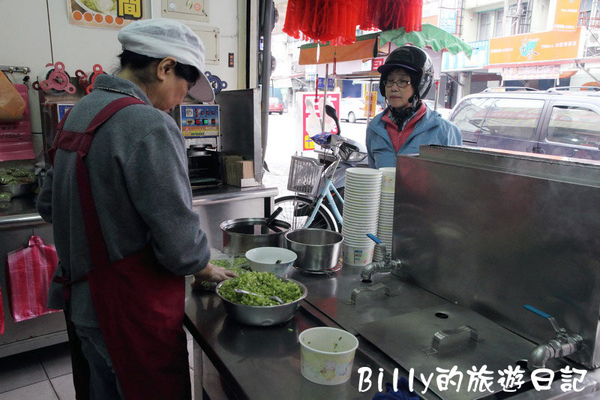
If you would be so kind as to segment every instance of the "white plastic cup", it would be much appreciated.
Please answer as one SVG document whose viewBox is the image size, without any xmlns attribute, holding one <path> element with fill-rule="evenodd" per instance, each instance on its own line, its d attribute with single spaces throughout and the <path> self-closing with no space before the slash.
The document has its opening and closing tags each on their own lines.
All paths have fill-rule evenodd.
<svg viewBox="0 0 600 400">
<path fill-rule="evenodd" d="M 392 193 L 395 191 L 395 187 L 396 167 L 384 167 L 379 169 L 382 173 L 382 186 L 381 191 L 387 193 Z"/>
<path fill-rule="evenodd" d="M 342 246 L 342 251 L 343 263 L 352 266 L 365 266 L 372 262 L 374 253 L 375 243 L 365 246 L 361 246 L 351 245 L 344 243 Z"/>
<path fill-rule="evenodd" d="M 325 385 L 337 385 L 348 381 L 351 377 L 352 369 L 355 353 L 359 343 L 357 338 L 347 331 L 335 328 L 327 327 L 317 327 L 307 329 L 300 333 L 299 338 L 301 346 L 301 373 L 308 380 L 315 383 Z"/>
</svg>

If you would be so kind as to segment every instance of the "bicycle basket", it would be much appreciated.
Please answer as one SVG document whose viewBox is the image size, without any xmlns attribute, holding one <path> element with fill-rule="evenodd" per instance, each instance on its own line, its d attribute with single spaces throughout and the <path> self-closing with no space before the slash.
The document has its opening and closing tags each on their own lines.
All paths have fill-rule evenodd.
<svg viewBox="0 0 600 400">
<path fill-rule="evenodd" d="M 308 157 L 292 156 L 287 189 L 291 191 L 312 195 L 315 196 L 319 186 L 321 176 L 324 166 L 319 163 L 317 159 Z"/>
</svg>

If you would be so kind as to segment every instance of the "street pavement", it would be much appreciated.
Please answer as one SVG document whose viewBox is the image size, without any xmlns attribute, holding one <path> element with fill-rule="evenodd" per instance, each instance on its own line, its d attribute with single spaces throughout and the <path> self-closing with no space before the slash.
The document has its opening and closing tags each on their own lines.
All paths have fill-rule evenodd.
<svg viewBox="0 0 600 400">
<path fill-rule="evenodd" d="M 301 144 L 302 130 L 302 123 L 299 115 L 296 114 L 292 108 L 291 110 L 281 115 L 277 114 L 269 115 L 267 146 L 265 156 L 266 165 L 268 166 L 269 171 L 264 170 L 263 185 L 267 187 L 277 187 L 279 190 L 279 197 L 293 193 L 287 190 L 287 186 L 291 157 L 296 154 L 311 157 L 316 157 L 313 151 L 306 151 L 302 152 Z M 367 127 L 366 120 L 360 120 L 354 123 L 341 122 L 341 134 L 351 139 L 363 144 L 365 143 L 366 127 Z"/>
</svg>

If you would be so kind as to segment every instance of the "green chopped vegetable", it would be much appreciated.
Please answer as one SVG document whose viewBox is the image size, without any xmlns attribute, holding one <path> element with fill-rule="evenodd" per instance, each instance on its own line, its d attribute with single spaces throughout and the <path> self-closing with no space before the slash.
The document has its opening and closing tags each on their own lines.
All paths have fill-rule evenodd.
<svg viewBox="0 0 600 400">
<path fill-rule="evenodd" d="M 35 182 L 36 178 L 34 172 L 29 170 L 20 168 L 13 167 L 11 168 L 0 168 L 0 184 L 5 185 L 15 185 L 26 184 Z"/>
<path fill-rule="evenodd" d="M 232 270 L 238 267 L 245 271 L 249 271 L 251 270 L 248 265 L 249 263 L 246 257 L 235 257 L 237 258 L 220 259 L 216 259 L 208 261 L 217 266 L 226 268 Z"/>
<path fill-rule="evenodd" d="M 219 290 L 220 295 L 224 298 L 235 303 L 253 306 L 269 306 L 278 305 L 277 302 L 267 297 L 276 295 L 281 298 L 285 304 L 299 299 L 302 295 L 302 291 L 296 283 L 282 280 L 270 272 L 246 272 L 235 278 L 229 279 L 222 284 Z M 233 290 L 236 288 L 243 289 L 266 297 L 263 297 L 238 293 Z"/>
<path fill-rule="evenodd" d="M 11 192 L 0 192 L 0 201 L 10 201 L 13 195 L 13 193 Z"/>
<path fill-rule="evenodd" d="M 246 257 L 235 257 L 233 260 L 233 266 L 235 267 L 250 263 Z"/>
<path fill-rule="evenodd" d="M 213 265 L 221 267 L 228 268 L 231 266 L 230 260 L 228 259 L 219 259 L 215 260 L 210 260 L 209 263 L 213 264 Z"/>
</svg>

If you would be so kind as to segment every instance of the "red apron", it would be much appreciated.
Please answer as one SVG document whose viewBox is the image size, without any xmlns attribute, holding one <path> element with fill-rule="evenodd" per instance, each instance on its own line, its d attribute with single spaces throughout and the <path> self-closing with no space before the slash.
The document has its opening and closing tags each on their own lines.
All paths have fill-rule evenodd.
<svg viewBox="0 0 600 400">
<path fill-rule="evenodd" d="M 191 399 L 191 390 L 186 337 L 183 326 L 185 295 L 185 277 L 174 275 L 158 263 L 150 245 L 141 251 L 115 262 L 110 262 L 93 199 L 88 170 L 83 160 L 91 145 L 96 129 L 121 109 L 129 105 L 145 103 L 132 97 L 124 97 L 111 102 L 99 112 L 83 133 L 62 131 L 66 115 L 61 122 L 50 156 L 52 160 L 57 148 L 77 152 L 76 170 L 78 190 L 93 267 L 87 276 L 98 321 L 109 351 L 116 374 L 126 399 Z M 63 283 L 68 297 L 69 286 L 80 279 Z"/>
</svg>

